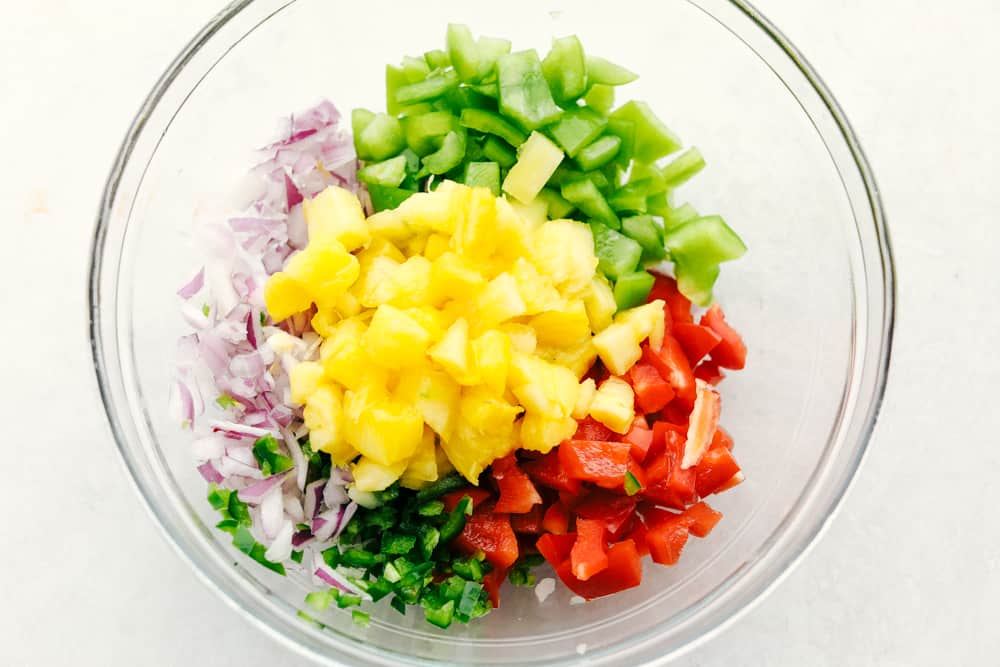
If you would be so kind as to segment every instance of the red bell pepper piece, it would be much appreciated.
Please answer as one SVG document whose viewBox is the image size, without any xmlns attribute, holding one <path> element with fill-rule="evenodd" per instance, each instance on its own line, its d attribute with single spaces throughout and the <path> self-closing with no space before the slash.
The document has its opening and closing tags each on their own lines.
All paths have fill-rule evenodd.
<svg viewBox="0 0 1000 667">
<path fill-rule="evenodd" d="M 543 530 L 542 525 L 544 513 L 541 503 L 533 506 L 529 512 L 517 514 L 511 514 L 510 519 L 513 530 L 518 534 L 528 534 L 533 535 L 540 534 Z M 497 506 L 499 509 L 500 505 L 498 502 Z"/>
<path fill-rule="evenodd" d="M 709 448 L 714 437 L 720 415 L 721 401 L 719 394 L 713 390 L 711 386 L 699 380 L 697 387 L 697 395 L 694 406 L 690 415 L 682 467 L 686 469 L 697 465 Z"/>
<path fill-rule="evenodd" d="M 555 502 L 545 512 L 542 519 L 541 527 L 544 532 L 556 535 L 564 535 L 569 532 L 569 514 L 564 505 L 559 502 Z"/>
<path fill-rule="evenodd" d="M 685 509 L 683 515 L 687 523 L 690 533 L 700 538 L 706 537 L 718 523 L 722 518 L 722 514 L 712 509 L 705 502 L 699 502 Z"/>
<path fill-rule="evenodd" d="M 694 321 L 691 312 L 691 301 L 681 294 L 674 279 L 669 277 L 657 275 L 647 301 L 662 299 L 665 303 L 665 311 L 668 316 L 668 320 L 674 325 L 681 323 L 690 323 Z"/>
<path fill-rule="evenodd" d="M 620 436 L 616 433 L 600 422 L 589 416 L 579 421 L 577 430 L 573 438 L 575 440 L 603 441 L 607 442 L 620 440 Z"/>
<path fill-rule="evenodd" d="M 720 426 L 718 426 L 713 437 L 710 448 L 723 447 L 731 451 L 732 451 L 734 444 L 732 437 Z"/>
<path fill-rule="evenodd" d="M 653 444 L 645 462 L 645 472 L 648 483 L 654 484 L 668 477 L 678 466 L 684 450 L 684 442 L 685 438 L 682 431 L 665 422 L 658 422 L 653 429 Z"/>
<path fill-rule="evenodd" d="M 535 483 L 562 492 L 568 492 L 574 494 L 579 494 L 581 487 L 581 481 L 572 478 L 568 475 L 559 458 L 558 450 L 554 450 L 537 459 L 523 462 L 521 467 Z"/>
<path fill-rule="evenodd" d="M 576 533 L 568 533 L 559 535 L 550 533 L 545 533 L 536 542 L 536 547 L 541 555 L 551 564 L 556 567 L 568 560 L 570 556 L 572 548 L 576 541 Z"/>
<path fill-rule="evenodd" d="M 674 401 L 665 407 L 661 414 L 663 420 L 671 424 L 683 427 L 685 434 L 689 420 L 688 419 L 693 403 L 689 403 L 685 405 L 681 405 L 678 401 Z"/>
<path fill-rule="evenodd" d="M 632 494 L 641 494 L 649 485 L 645 470 L 639 462 L 634 457 L 630 456 L 629 458 L 628 471 L 634 479 L 635 484 L 638 486 L 637 492 L 630 483 L 627 487 L 623 481 L 623 487 L 621 491 L 627 495 Z"/>
<path fill-rule="evenodd" d="M 701 324 L 710 328 L 721 337 L 721 341 L 712 352 L 712 359 L 721 367 L 736 370 L 744 368 L 746 360 L 747 351 L 746 346 L 740 334 L 727 323 L 722 309 L 716 304 L 710 307 L 700 320 Z"/>
<path fill-rule="evenodd" d="M 617 442 L 601 442 L 570 440 L 562 443 L 558 448 L 559 458 L 568 475 L 572 478 L 612 488 L 622 485 L 627 468 L 630 447 L 629 443 Z"/>
<path fill-rule="evenodd" d="M 604 491 L 598 489 L 576 507 L 578 531 L 581 519 L 601 522 L 611 536 L 615 538 L 627 528 L 636 508 L 637 502 L 636 497 L 620 496 Z"/>
<path fill-rule="evenodd" d="M 716 494 L 718 494 L 728 490 L 738 485 L 744 481 L 745 477 L 741 470 L 741 472 L 735 474 L 731 479 L 726 482 L 715 491 Z"/>
<path fill-rule="evenodd" d="M 690 364 L 694 366 L 717 347 L 722 339 L 714 330 L 704 325 L 682 323 L 674 326 L 672 334 L 678 341 L 686 354 Z"/>
<path fill-rule="evenodd" d="M 654 436 L 653 431 L 649 429 L 644 417 L 637 417 L 633 423 L 632 428 L 623 437 L 623 441 L 629 444 L 631 456 L 641 463 L 646 457 L 649 450 L 652 445 Z"/>
<path fill-rule="evenodd" d="M 485 504 L 468 517 L 462 532 L 454 542 L 462 551 L 471 555 L 479 551 L 483 552 L 487 561 L 496 568 L 506 569 L 513 565 L 519 554 L 518 543 L 508 515 L 495 513 L 489 504 Z"/>
<path fill-rule="evenodd" d="M 493 608 L 498 608 L 500 603 L 500 589 L 506 579 L 509 570 L 505 568 L 495 568 L 488 573 L 484 575 L 482 583 L 490 598 Z"/>
<path fill-rule="evenodd" d="M 580 596 L 588 600 L 616 593 L 640 585 L 642 576 L 642 562 L 635 544 L 632 540 L 624 540 L 609 547 L 607 551 L 608 567 L 596 574 L 586 581 L 582 581 L 573 576 L 570 558 L 553 567 L 557 574 L 567 587 Z"/>
<path fill-rule="evenodd" d="M 720 368 L 719 365 L 710 359 L 704 359 L 694 370 L 694 375 L 696 379 L 700 379 L 716 387 L 726 377 Z"/>
<path fill-rule="evenodd" d="M 674 398 L 675 393 L 673 388 L 653 365 L 639 361 L 628 372 L 628 380 L 633 389 L 637 405 L 642 414 L 658 412 Z"/>
<path fill-rule="evenodd" d="M 447 512 L 454 510 L 460 500 L 465 496 L 469 496 L 472 501 L 473 509 L 478 507 L 492 497 L 491 492 L 484 488 L 474 487 L 470 486 L 465 488 L 442 495 L 440 499 L 444 504 Z"/>
<path fill-rule="evenodd" d="M 735 476 L 740 471 L 740 467 L 726 447 L 722 446 L 712 447 L 706 452 L 695 470 L 696 476 L 696 489 L 698 496 L 703 498 L 715 493 Z"/>
<path fill-rule="evenodd" d="M 664 565 L 673 565 L 677 563 L 688 538 L 689 533 L 688 520 L 681 514 L 676 514 L 662 510 L 655 509 L 646 512 L 645 516 L 647 533 L 646 538 L 647 547 L 654 562 Z"/>
<path fill-rule="evenodd" d="M 529 477 L 519 468 L 515 455 L 512 453 L 507 456 L 493 462 L 491 466 L 491 473 L 499 488 L 500 496 L 496 504 L 495 511 L 500 513 L 521 514 L 528 512 L 535 506 L 542 502 L 542 498 Z"/>
<path fill-rule="evenodd" d="M 577 535 L 570 557 L 573 575 L 581 581 L 586 581 L 596 574 L 606 569 L 609 563 L 605 540 L 605 523 L 599 520 L 584 519 L 578 517 L 576 521 Z"/>
<path fill-rule="evenodd" d="M 665 335 L 660 350 L 654 351 L 647 345 L 643 346 L 643 360 L 655 367 L 662 377 L 667 380 L 675 392 L 677 397 L 687 404 L 695 399 L 695 382 L 693 372 L 687 357 L 677 340 L 669 335 Z"/>
</svg>

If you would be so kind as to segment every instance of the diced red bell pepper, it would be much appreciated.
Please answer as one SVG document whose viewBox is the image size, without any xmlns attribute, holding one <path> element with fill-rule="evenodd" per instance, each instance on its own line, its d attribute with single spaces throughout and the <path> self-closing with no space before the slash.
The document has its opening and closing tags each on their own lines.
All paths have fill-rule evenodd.
<svg viewBox="0 0 1000 667">
<path fill-rule="evenodd" d="M 710 448 L 723 447 L 731 451 L 732 451 L 734 444 L 732 437 L 720 426 L 717 426 Z"/>
<path fill-rule="evenodd" d="M 686 433 L 686 431 L 689 419 L 688 419 L 693 403 L 682 405 L 677 401 L 673 401 L 662 411 L 661 415 L 664 421 L 683 428 L 683 432 Z"/>
<path fill-rule="evenodd" d="M 689 530 L 687 519 L 681 514 L 676 514 L 662 510 L 653 510 L 646 513 L 646 543 L 653 561 L 663 565 L 673 565 L 677 563 L 688 538 Z"/>
<path fill-rule="evenodd" d="M 516 534 L 522 534 L 535 535 L 541 533 L 543 529 L 542 525 L 544 513 L 543 507 L 540 503 L 533 506 L 528 513 L 510 514 L 511 525 Z M 501 507 L 498 501 L 497 508 Z"/>
<path fill-rule="evenodd" d="M 629 539 L 609 546 L 607 553 L 608 567 L 586 581 L 581 581 L 572 575 L 570 560 L 555 568 L 558 576 L 574 593 L 588 600 L 609 595 L 640 585 L 642 576 L 642 564 L 636 545 Z"/>
<path fill-rule="evenodd" d="M 500 513 L 521 514 L 528 512 L 535 506 L 542 502 L 542 498 L 529 477 L 519 468 L 515 455 L 512 453 L 507 456 L 493 462 L 491 466 L 491 473 L 499 488 L 500 496 L 496 504 L 495 511 Z"/>
<path fill-rule="evenodd" d="M 694 369 L 694 375 L 696 379 L 700 379 L 716 387 L 726 377 L 720 368 L 719 365 L 710 359 L 705 359 Z"/>
<path fill-rule="evenodd" d="M 650 554 L 647 542 L 647 537 L 648 531 L 645 522 L 637 512 L 633 517 L 631 528 L 623 538 L 634 542 L 640 557 L 644 557 Z"/>
<path fill-rule="evenodd" d="M 615 495 L 605 491 L 598 490 L 588 496 L 588 497 L 576 507 L 577 522 L 578 526 L 581 519 L 599 521 L 603 524 L 612 538 L 616 538 L 628 526 L 629 522 L 635 511 L 637 501 L 635 497 L 621 496 Z"/>
<path fill-rule="evenodd" d="M 469 516 L 461 534 L 456 538 L 455 543 L 460 550 L 471 555 L 479 551 L 483 552 L 487 561 L 496 568 L 506 569 L 513 565 L 519 554 L 518 543 L 508 515 L 493 512 L 493 508 L 487 503 Z"/>
<path fill-rule="evenodd" d="M 740 472 L 740 467 L 726 447 L 719 446 L 710 448 L 704 455 L 700 463 L 695 467 L 696 479 L 696 489 L 698 496 L 703 498 L 715 493 L 737 474 Z"/>
<path fill-rule="evenodd" d="M 558 450 L 554 450 L 537 459 L 523 462 L 521 467 L 535 483 L 561 492 L 565 491 L 574 494 L 580 493 L 581 482 L 570 477 L 561 463 Z"/>
<path fill-rule="evenodd" d="M 710 328 L 721 337 L 721 341 L 711 353 L 712 358 L 720 367 L 738 370 L 745 367 L 747 351 L 746 346 L 740 334 L 727 323 L 722 309 L 717 304 L 710 307 L 700 320 L 701 324 Z"/>
<path fill-rule="evenodd" d="M 641 463 L 646 457 L 653 442 L 654 435 L 652 430 L 649 429 L 644 417 L 637 417 L 628 433 L 623 437 L 623 441 L 629 444 L 631 456 Z"/>
<path fill-rule="evenodd" d="M 650 293 L 648 300 L 662 299 L 665 303 L 665 310 L 668 314 L 671 322 L 675 325 L 681 323 L 690 323 L 694 321 L 691 312 L 691 301 L 681 294 L 674 279 L 669 277 L 657 275 Z"/>
<path fill-rule="evenodd" d="M 700 538 L 706 537 L 718 523 L 722 518 L 722 514 L 714 510 L 703 502 L 699 502 L 685 509 L 683 515 L 686 519 L 690 533 Z"/>
<path fill-rule="evenodd" d="M 608 442 L 620 440 L 620 436 L 603 424 L 592 417 L 588 416 L 579 421 L 577 430 L 572 439 L 577 440 L 604 441 Z"/>
<path fill-rule="evenodd" d="M 667 478 L 655 483 L 650 483 L 643 493 L 644 498 L 653 500 L 662 505 L 676 509 L 683 509 L 696 498 L 695 482 L 696 478 L 693 469 L 682 470 L 678 468 Z"/>
<path fill-rule="evenodd" d="M 647 345 L 643 346 L 643 360 L 655 367 L 662 377 L 667 380 L 681 401 L 687 403 L 693 402 L 695 395 L 695 384 L 693 372 L 686 355 L 677 340 L 670 335 L 665 335 L 660 350 L 654 351 Z"/>
<path fill-rule="evenodd" d="M 649 485 L 645 470 L 642 466 L 634 457 L 629 456 L 628 472 L 632 474 L 634 481 L 638 487 L 638 491 L 633 491 L 632 494 L 641 494 Z M 625 482 L 623 482 L 623 488 L 621 491 L 628 495 L 631 489 L 625 487 Z"/>
<path fill-rule="evenodd" d="M 492 497 L 491 491 L 483 488 L 469 486 L 443 495 L 439 498 L 444 504 L 446 511 L 450 512 L 455 509 L 460 500 L 465 496 L 469 496 L 472 501 L 473 509 L 477 508 Z"/>
<path fill-rule="evenodd" d="M 639 361 L 628 372 L 628 380 L 633 389 L 637 406 L 643 414 L 658 412 L 674 398 L 675 392 L 670 383 L 662 376 L 655 366 Z"/>
<path fill-rule="evenodd" d="M 686 469 L 697 465 L 709 448 L 714 437 L 720 415 L 721 401 L 719 394 L 713 390 L 711 386 L 699 381 L 697 385 L 697 395 L 694 406 L 690 415 L 686 442 L 681 466 Z"/>
<path fill-rule="evenodd" d="M 645 463 L 645 472 L 648 483 L 654 484 L 668 477 L 678 466 L 684 450 L 684 443 L 685 437 L 681 431 L 664 422 L 658 422 L 654 427 L 653 445 Z"/>
<path fill-rule="evenodd" d="M 741 470 L 741 472 L 735 474 L 731 479 L 726 482 L 716 490 L 715 494 L 721 493 L 730 489 L 738 485 L 744 481 L 745 477 Z"/>
<path fill-rule="evenodd" d="M 557 567 L 564 562 L 569 560 L 572 548 L 576 541 L 576 533 L 557 534 L 547 533 L 541 536 L 536 542 L 536 547 L 541 555 L 554 567 Z"/>
<path fill-rule="evenodd" d="M 541 526 L 544 532 L 556 535 L 563 535 L 569 532 L 569 514 L 564 505 L 560 502 L 555 502 L 544 513 Z"/>
<path fill-rule="evenodd" d="M 508 569 L 502 568 L 495 568 L 488 573 L 484 575 L 482 583 L 490 598 L 493 608 L 498 608 L 500 604 L 500 590 L 508 574 Z"/>
<path fill-rule="evenodd" d="M 619 442 L 599 442 L 575 440 L 570 440 L 562 443 L 558 448 L 559 458 L 568 475 L 572 478 L 612 488 L 622 485 L 627 468 L 629 454 L 631 446 L 627 443 Z"/>
<path fill-rule="evenodd" d="M 686 354 L 692 368 L 714 349 L 722 340 L 721 336 L 712 329 L 706 326 L 695 324 L 682 323 L 674 326 L 671 333 L 678 341 Z"/>
<path fill-rule="evenodd" d="M 581 581 L 586 581 L 596 574 L 606 569 L 609 563 L 606 549 L 605 534 L 605 523 L 599 520 L 586 519 L 578 517 L 576 521 L 577 533 L 577 538 L 571 551 L 572 574 Z"/>
</svg>

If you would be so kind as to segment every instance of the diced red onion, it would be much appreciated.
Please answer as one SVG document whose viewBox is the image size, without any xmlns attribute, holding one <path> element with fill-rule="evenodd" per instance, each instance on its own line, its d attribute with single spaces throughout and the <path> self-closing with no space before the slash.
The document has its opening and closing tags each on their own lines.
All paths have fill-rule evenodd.
<svg viewBox="0 0 1000 667">
<path fill-rule="evenodd" d="M 292 248 L 299 249 L 304 248 L 308 242 L 307 224 L 304 215 L 302 205 L 297 205 L 292 207 L 289 213 L 287 223 L 287 234 L 289 243 Z"/>
<path fill-rule="evenodd" d="M 294 525 L 290 520 L 283 521 L 272 542 L 265 552 L 265 558 L 270 561 L 279 563 L 287 559 L 291 556 L 292 548 L 292 540 L 294 532 Z"/>
<path fill-rule="evenodd" d="M 284 175 L 284 179 L 286 194 L 286 201 L 288 210 L 303 202 L 303 196 L 294 182 L 286 172 Z"/>
<path fill-rule="evenodd" d="M 227 479 L 233 476 L 240 476 L 258 479 L 262 478 L 262 473 L 256 467 L 250 466 L 227 455 L 222 457 L 218 469 Z"/>
<path fill-rule="evenodd" d="M 197 468 L 199 472 L 207 482 L 216 483 L 221 483 L 224 479 L 223 475 L 215 468 L 211 461 L 207 461 Z"/>
<path fill-rule="evenodd" d="M 308 471 L 308 465 L 301 448 L 295 437 L 284 427 L 281 432 L 286 447 L 289 451 L 295 467 L 296 479 L 296 485 L 298 489 L 304 490 L 306 483 Z"/>
<path fill-rule="evenodd" d="M 214 433 L 196 439 L 192 442 L 191 449 L 192 453 L 196 460 L 203 461 L 221 458 L 225 453 L 225 447 L 226 443 L 224 437 Z"/>
<path fill-rule="evenodd" d="M 283 500 L 281 486 L 278 484 L 265 494 L 259 505 L 262 532 L 270 539 L 274 539 L 281 527 L 284 516 Z"/>
<path fill-rule="evenodd" d="M 312 531 L 304 530 L 294 534 L 292 538 L 292 543 L 293 547 L 298 548 L 304 547 L 315 540 L 311 532 Z"/>
<path fill-rule="evenodd" d="M 311 482 L 304 487 L 304 500 L 303 505 L 305 517 L 311 520 L 316 517 L 319 512 L 324 494 L 323 490 L 326 483 L 326 479 L 322 479 Z"/>
<path fill-rule="evenodd" d="M 343 506 L 340 506 L 323 512 L 312 520 L 312 532 L 316 536 L 317 540 L 322 542 L 331 538 L 339 526 L 339 521 L 343 511 Z"/>
<path fill-rule="evenodd" d="M 229 421 L 219 420 L 213 420 L 208 423 L 214 432 L 220 433 L 227 437 L 238 440 L 247 438 L 256 439 L 269 435 L 277 437 L 277 434 L 271 430 L 257 427 L 253 427 Z"/>
<path fill-rule="evenodd" d="M 205 314 L 204 309 L 190 302 L 185 302 L 181 307 L 181 314 L 187 324 L 193 329 L 199 331 L 209 328 L 212 324 L 210 314 Z"/>
<path fill-rule="evenodd" d="M 305 516 L 302 504 L 298 496 L 286 493 L 283 497 L 284 509 L 286 515 L 293 521 L 297 523 L 301 523 L 305 521 Z"/>
<path fill-rule="evenodd" d="M 203 266 L 191 280 L 178 290 L 177 294 L 184 299 L 188 299 L 198 293 L 204 286 L 205 271 Z"/>
<path fill-rule="evenodd" d="M 329 507 L 335 507 L 349 502 L 349 498 L 343 481 L 336 476 L 336 469 L 331 471 L 331 477 L 324 487 L 323 496 L 324 503 Z"/>
<path fill-rule="evenodd" d="M 252 345 L 255 350 L 258 348 L 258 340 L 260 340 L 260 325 L 259 320 L 255 315 L 254 311 L 251 309 L 248 313 L 247 317 L 246 336 L 247 341 Z"/>
<path fill-rule="evenodd" d="M 273 490 L 281 485 L 287 475 L 287 472 L 275 475 L 271 475 L 240 490 L 238 494 L 238 498 L 245 503 L 253 505 L 262 504 Z M 283 512 L 283 503 L 281 493 L 277 496 L 280 502 L 279 505 Z"/>
<path fill-rule="evenodd" d="M 332 536 L 332 538 L 336 539 L 346 527 L 357 511 L 359 506 L 357 503 L 352 501 L 349 505 L 344 506 L 338 517 L 338 525 Z"/>
<path fill-rule="evenodd" d="M 186 383 L 180 380 L 176 380 L 170 401 L 171 407 L 171 413 L 177 420 L 182 422 L 187 427 L 192 427 L 195 414 L 195 408 L 193 396 L 189 388 Z"/>
<path fill-rule="evenodd" d="M 367 600 L 371 600 L 372 597 L 352 584 L 340 573 L 326 564 L 320 552 L 316 551 L 313 555 L 313 568 L 314 575 L 329 585 L 342 591 L 354 595 L 358 595 Z"/>
</svg>

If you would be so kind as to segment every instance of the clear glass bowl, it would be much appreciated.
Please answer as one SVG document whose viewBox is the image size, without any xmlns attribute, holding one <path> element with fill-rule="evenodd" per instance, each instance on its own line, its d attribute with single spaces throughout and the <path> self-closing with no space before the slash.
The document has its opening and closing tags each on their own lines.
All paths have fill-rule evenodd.
<svg viewBox="0 0 1000 667">
<path fill-rule="evenodd" d="M 509 0 L 503 3 L 425 3 L 260 0 L 234 3 L 203 29 L 156 84 L 129 131 L 108 182 L 94 240 L 90 289 L 92 344 L 100 388 L 118 446 L 142 497 L 176 549 L 225 600 L 289 645 L 328 663 L 353 665 L 456 664 L 563 665 L 586 657 L 591 665 L 653 664 L 676 656 L 751 604 L 795 563 L 828 523 L 863 457 L 884 390 L 891 343 L 894 283 L 890 248 L 878 192 L 860 147 L 837 104 L 802 57 L 775 28 L 744 2 L 713 0 L 626 2 L 619 4 Z M 752 249 L 745 258 L 724 268 L 717 295 L 750 347 L 749 367 L 725 381 L 723 423 L 734 435 L 747 482 L 713 502 L 726 517 L 709 539 L 690 542 L 678 567 L 647 566 L 642 587 L 609 598 L 575 606 L 563 587 L 540 605 L 530 589 L 506 589 L 503 609 L 470 626 L 441 631 L 385 608 L 366 630 L 354 626 L 346 614 L 330 613 L 322 630 L 298 620 L 303 588 L 243 559 L 215 529 L 204 486 L 189 457 L 188 436 L 171 421 L 165 408 L 173 347 L 183 329 L 174 292 L 200 260 L 191 240 L 195 224 L 211 217 L 252 163 L 251 149 L 267 140 L 278 118 L 327 96 L 342 108 L 383 108 L 383 65 L 442 44 L 447 21 L 469 22 L 475 32 L 513 38 L 516 48 L 546 48 L 551 36 L 577 33 L 588 48 L 642 74 L 622 95 L 647 100 L 688 143 L 699 145 L 710 167 L 682 193 L 701 210 L 723 213 Z"/>
</svg>

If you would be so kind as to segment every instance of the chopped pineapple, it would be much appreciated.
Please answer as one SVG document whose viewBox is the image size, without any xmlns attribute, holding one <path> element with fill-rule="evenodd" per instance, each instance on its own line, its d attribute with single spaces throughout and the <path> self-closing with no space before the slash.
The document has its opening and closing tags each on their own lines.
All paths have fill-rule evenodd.
<svg viewBox="0 0 1000 667">
<path fill-rule="evenodd" d="M 312 303 L 311 295 L 298 280 L 283 272 L 277 272 L 267 281 L 264 291 L 265 305 L 270 315 L 274 321 L 279 322 L 295 314 L 309 309 Z"/>
<path fill-rule="evenodd" d="M 589 320 L 583 303 L 579 300 L 565 301 L 550 310 L 538 314 L 529 321 L 529 325 L 535 330 L 538 344 L 547 346 L 568 348 L 578 345 L 583 341 L 590 342 L 591 332 Z"/>
<path fill-rule="evenodd" d="M 481 331 L 522 315 L 526 313 L 526 306 L 518 291 L 515 279 L 508 273 L 502 273 L 489 282 L 476 300 L 476 329 Z"/>
<path fill-rule="evenodd" d="M 610 325 L 617 310 L 617 305 L 612 289 L 605 276 L 595 276 L 584 295 L 584 302 L 592 330 L 596 332 L 600 332 Z"/>
<path fill-rule="evenodd" d="M 598 261 L 595 254 L 593 236 L 588 226 L 584 223 L 568 220 L 556 220 L 545 223 L 535 230 L 532 242 L 531 258 L 540 271 L 550 277 L 560 291 L 572 296 L 580 295 L 590 284 L 594 276 Z"/>
<path fill-rule="evenodd" d="M 430 285 L 431 297 L 436 304 L 449 299 L 470 300 L 476 297 L 482 290 L 486 284 L 486 280 L 471 262 L 456 253 L 448 251 L 442 254 L 433 262 L 430 277 Z"/>
<path fill-rule="evenodd" d="M 530 355 L 534 353 L 537 345 L 537 341 L 534 330 L 528 325 L 513 322 L 509 322 L 500 326 L 498 330 L 506 334 L 511 339 L 511 349 L 523 354 Z"/>
<path fill-rule="evenodd" d="M 438 344 L 431 348 L 428 352 L 429 357 L 447 371 L 459 384 L 468 385 L 478 384 L 479 377 L 469 345 L 469 332 L 468 322 L 463 318 L 459 318 L 452 325 Z"/>
<path fill-rule="evenodd" d="M 403 460 L 391 465 L 384 465 L 363 456 L 351 467 L 355 487 L 358 491 L 367 492 L 382 491 L 391 485 L 402 476 L 407 467 L 407 461 Z"/>
<path fill-rule="evenodd" d="M 342 407 L 342 397 L 339 389 L 329 385 L 323 385 L 316 389 L 307 399 L 303 413 L 303 419 L 310 432 L 310 443 L 315 449 L 329 453 L 335 464 L 343 465 L 358 454 L 346 441 Z"/>
<path fill-rule="evenodd" d="M 400 479 L 401 485 L 405 488 L 418 490 L 428 483 L 435 481 L 438 477 L 436 438 L 434 432 L 428 428 L 425 428 L 421 442 L 413 456 L 409 460 L 407 466 Z"/>
<path fill-rule="evenodd" d="M 339 242 L 349 251 L 353 251 L 367 244 L 371 237 L 360 202 L 354 194 L 343 188 L 332 186 L 322 191 L 316 197 L 303 201 L 303 213 L 307 223 L 310 246 L 314 243 L 325 244 L 329 241 Z"/>
<path fill-rule="evenodd" d="M 521 435 L 522 447 L 543 453 L 547 453 L 563 441 L 572 437 L 577 428 L 577 421 L 569 416 L 558 418 L 550 418 L 543 415 L 528 413 L 521 422 Z"/>
<path fill-rule="evenodd" d="M 580 383 L 580 388 L 577 403 L 572 413 L 572 417 L 577 420 L 582 420 L 588 415 L 595 395 L 597 390 L 594 378 L 588 378 Z"/>
<path fill-rule="evenodd" d="M 613 323 L 594 337 L 593 342 L 602 361 L 611 372 L 616 375 L 622 375 L 638 361 L 642 353 L 633 328 L 629 323 Z"/>
<path fill-rule="evenodd" d="M 361 343 L 373 361 L 386 369 L 397 369 L 421 363 L 425 352 L 431 340 L 430 335 L 424 327 L 408 313 L 393 306 L 386 304 L 378 307 L 368 328 L 362 338 Z"/>
<path fill-rule="evenodd" d="M 378 399 L 372 400 L 369 396 L 355 422 L 348 422 L 345 435 L 349 443 L 363 455 L 380 464 L 389 465 L 409 459 L 417 449 L 423 436 L 423 421 L 415 408 L 390 399 Z"/>
<path fill-rule="evenodd" d="M 665 327 L 664 301 L 656 300 L 647 304 L 624 311 L 615 318 L 615 322 L 623 323 L 632 327 L 636 341 L 640 342 L 648 338 L 652 349 L 659 350 L 662 345 Z"/>
<path fill-rule="evenodd" d="M 307 400 L 322 384 L 324 377 L 324 369 L 322 364 L 312 361 L 305 361 L 297 364 L 289 370 L 290 394 L 292 402 L 303 405 Z"/>
<path fill-rule="evenodd" d="M 511 342 L 508 336 L 497 330 L 489 330 L 470 342 L 475 365 L 478 370 L 482 382 L 496 394 L 502 394 L 506 386 L 508 369 L 511 355 Z"/>
<path fill-rule="evenodd" d="M 474 261 L 485 261 L 497 250 L 496 200 L 487 188 L 472 188 L 469 194 L 469 203 L 464 215 L 459 222 L 455 235 L 456 247 L 461 254 Z"/>
<path fill-rule="evenodd" d="M 521 257 L 516 260 L 512 265 L 510 273 L 516 282 L 518 292 L 525 305 L 525 315 L 533 315 L 557 308 L 562 305 L 564 301 L 548 276 L 542 275 L 532 263 Z"/>
<path fill-rule="evenodd" d="M 594 364 L 598 354 L 592 338 L 586 337 L 576 344 L 570 347 L 539 346 L 535 353 L 539 357 L 553 364 L 565 367 L 572 371 L 578 378 L 582 378 Z"/>
<path fill-rule="evenodd" d="M 627 433 L 630 428 L 635 417 L 634 408 L 634 392 L 628 383 L 617 377 L 610 377 L 601 384 L 593 398 L 589 411 L 590 416 L 603 424 L 616 433 L 623 434 Z"/>
<path fill-rule="evenodd" d="M 532 132 L 527 141 L 521 146 L 517 162 L 512 166 L 503 183 L 503 190 L 523 203 L 528 203 L 535 199 L 561 162 L 564 156 L 559 147 L 544 135 L 538 132 Z"/>
<path fill-rule="evenodd" d="M 409 369 L 402 373 L 394 395 L 400 402 L 414 406 L 428 426 L 443 438 L 447 438 L 451 432 L 453 419 L 459 407 L 460 387 L 448 373 L 435 368 L 430 364 Z"/>
<path fill-rule="evenodd" d="M 431 234 L 427 239 L 423 253 L 428 260 L 433 262 L 451 248 L 450 247 L 451 237 L 443 234 Z"/>
</svg>

